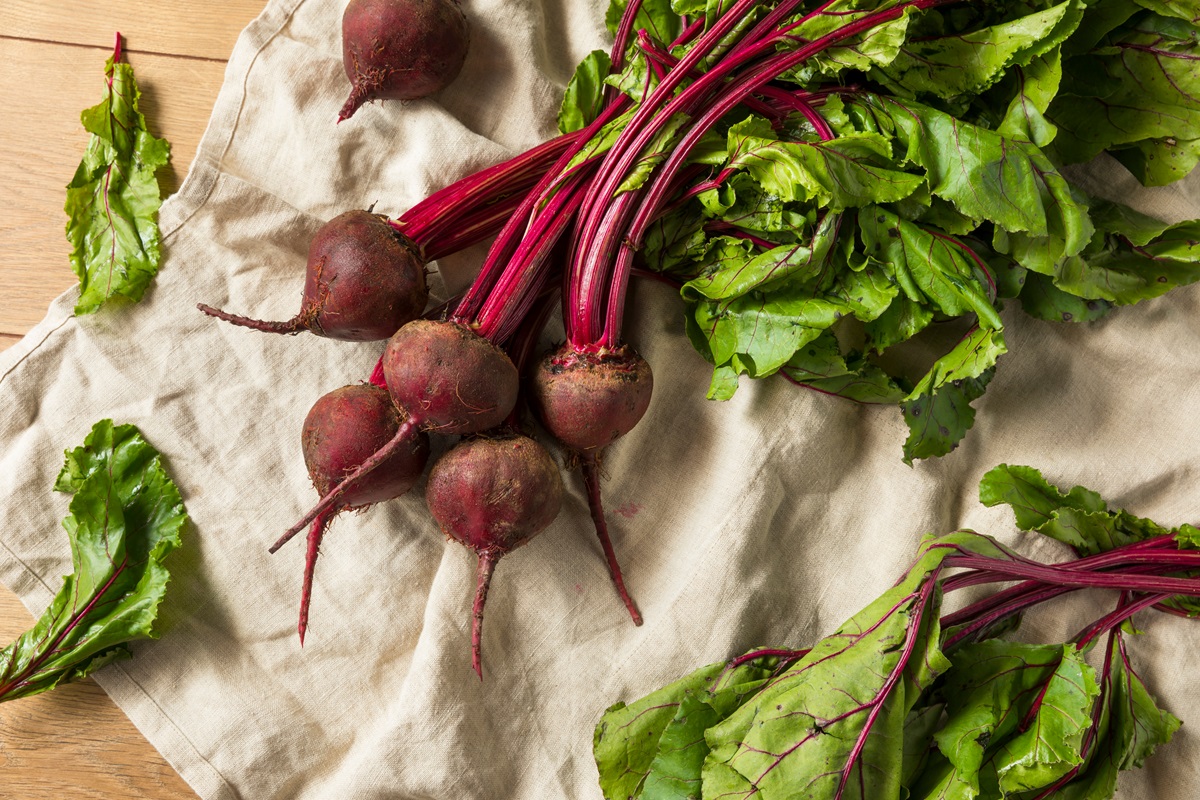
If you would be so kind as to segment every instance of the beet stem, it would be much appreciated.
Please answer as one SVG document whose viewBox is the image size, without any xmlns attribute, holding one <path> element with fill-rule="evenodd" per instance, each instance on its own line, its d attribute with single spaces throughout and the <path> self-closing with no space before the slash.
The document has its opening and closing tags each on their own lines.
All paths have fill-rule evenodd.
<svg viewBox="0 0 1200 800">
<path fill-rule="evenodd" d="M 501 554 L 495 550 L 484 550 L 479 553 L 477 573 L 477 589 L 473 605 L 472 618 L 472 666 L 481 681 L 483 680 L 482 671 L 482 638 L 484 610 L 492 576 Z"/>
<path fill-rule="evenodd" d="M 603 509 L 600 491 L 599 472 L 595 456 L 588 454 L 582 456 L 581 469 L 587 493 L 590 513 L 605 556 L 609 572 L 618 593 L 629 612 L 635 626 L 642 626 L 643 619 L 635 603 L 627 591 L 623 581 L 622 573 L 609 535 Z"/>
<path fill-rule="evenodd" d="M 197 308 L 206 314 L 232 324 L 264 332 L 284 334 L 296 334 L 309 329 L 303 312 L 286 321 L 263 321 L 229 313 L 204 304 L 198 304 Z"/>
<path fill-rule="evenodd" d="M 303 518 L 290 528 L 269 548 L 268 552 L 273 554 L 297 534 L 320 516 L 334 508 L 345 493 L 364 477 L 393 455 L 419 425 L 411 416 L 401 424 L 394 437 L 351 472 L 336 486 L 327 493 Z"/>
<path fill-rule="evenodd" d="M 301 646 L 303 646 L 307 627 L 312 593 L 313 578 L 320 545 L 329 524 L 336 512 L 331 510 L 317 516 L 312 523 L 307 536 L 307 550 L 298 625 L 298 632 Z"/>
</svg>

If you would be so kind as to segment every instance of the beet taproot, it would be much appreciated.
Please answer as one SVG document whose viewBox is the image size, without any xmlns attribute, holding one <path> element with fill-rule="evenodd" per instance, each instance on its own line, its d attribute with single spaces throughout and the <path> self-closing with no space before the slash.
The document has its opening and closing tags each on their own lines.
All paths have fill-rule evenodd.
<svg viewBox="0 0 1200 800">
<path fill-rule="evenodd" d="M 266 332 L 292 334 L 307 331 L 327 338 L 349 341 L 376 341 L 386 339 L 402 326 L 422 313 L 427 302 L 426 266 L 419 247 L 393 227 L 384 216 L 361 210 L 353 210 L 339 215 L 323 225 L 312 240 L 308 253 L 305 285 L 300 312 L 288 321 L 263 321 L 229 313 L 204 304 L 197 306 L 204 313 L 236 325 Z"/>
<path fill-rule="evenodd" d="M 339 114 L 338 122 L 348 119 L 365 103 L 378 99 L 412 100 L 425 97 L 446 87 L 457 77 L 466 59 L 470 36 L 466 17 L 456 0 L 351 0 L 344 12 L 342 21 L 343 65 L 353 88 Z"/>
</svg>

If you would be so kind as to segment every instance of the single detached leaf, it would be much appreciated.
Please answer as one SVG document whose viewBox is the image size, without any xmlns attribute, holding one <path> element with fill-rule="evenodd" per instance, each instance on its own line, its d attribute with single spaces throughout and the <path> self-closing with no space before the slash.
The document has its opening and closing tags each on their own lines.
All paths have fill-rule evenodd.
<svg viewBox="0 0 1200 800">
<path fill-rule="evenodd" d="M 74 494 L 64 526 L 70 540 L 74 571 L 35 626 L 0 653 L 0 700 L 28 696 L 52 689 L 61 682 L 79 679 L 111 660 L 129 654 L 125 643 L 158 635 L 152 628 L 169 576 L 163 561 L 180 543 L 180 535 L 187 518 L 178 489 L 165 472 L 160 457 L 133 425 L 114 426 L 110 419 L 97 423 L 81 447 L 68 452 L 55 489 Z"/>
<path fill-rule="evenodd" d="M 953 449 L 973 424 L 975 412 L 970 403 L 981 397 L 993 374 L 996 361 L 1007 349 L 1000 330 L 976 328 L 949 352 L 935 363 L 901 405 L 910 434 L 904 445 L 904 461 L 910 465 L 914 459 L 944 455 Z"/>
<path fill-rule="evenodd" d="M 86 152 L 67 190 L 65 210 L 69 218 L 66 227 L 67 240 L 72 244 L 71 264 L 80 281 L 80 297 L 75 309 L 78 314 L 92 313 L 115 296 L 130 302 L 139 301 L 159 268 L 160 238 L 156 220 L 162 197 L 154 173 L 168 162 L 170 144 L 149 134 L 144 116 L 137 110 L 140 94 L 130 64 L 119 62 L 119 51 L 106 64 L 107 92 L 103 102 L 81 113 L 82 124 L 91 136 Z"/>
<path fill-rule="evenodd" d="M 557 119 L 560 132 L 569 133 L 580 130 L 595 120 L 600 111 L 606 85 L 605 80 L 611 67 L 611 62 L 607 52 L 595 49 L 580 62 L 565 91 Z"/>
</svg>

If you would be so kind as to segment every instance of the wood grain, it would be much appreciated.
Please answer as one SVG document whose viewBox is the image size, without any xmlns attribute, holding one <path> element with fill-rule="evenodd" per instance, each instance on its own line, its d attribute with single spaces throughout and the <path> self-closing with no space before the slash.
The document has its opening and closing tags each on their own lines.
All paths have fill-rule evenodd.
<svg viewBox="0 0 1200 800">
<path fill-rule="evenodd" d="M 52 5 L 43 0 L 5 0 L 0 7 L 0 33 L 8 37 L 30 39 L 67 44 L 87 45 L 111 49 L 115 31 L 121 31 L 133 53 L 152 52 L 186 57 L 211 59 L 223 63 L 227 60 L 239 33 L 263 8 L 263 0 L 211 0 L 201 3 L 189 0 L 57 0 Z"/>
<path fill-rule="evenodd" d="M 65 187 L 76 168 L 88 138 L 79 123 L 79 112 L 101 100 L 104 62 L 111 52 L 114 31 L 119 30 L 127 37 L 127 52 L 143 92 L 142 108 L 154 133 L 172 141 L 172 166 L 159 176 L 166 194 L 178 188 L 196 151 L 223 78 L 225 62 L 241 29 L 261 11 L 264 0 L 211 0 L 202 4 L 183 0 L 57 0 L 0 0 L 0 59 L 10 67 L 9 79 L 0 84 L 0 105 L 20 112 L 0 115 L 0 180 L 9 201 L 0 221 L 0 351 L 10 347 L 43 316 L 50 301 L 76 281 L 67 261 L 69 248 L 63 236 Z M 36 697 L 0 704 L 0 800 L 102 799 L 195 800 L 191 790 L 93 681 L 88 680 Z M 31 626 L 33 618 L 13 594 L 0 586 L 0 646 Z"/>
<path fill-rule="evenodd" d="M 0 82 L 0 108 L 22 108 L 24 113 L 0 115 L 0 185 L 5 186 L 9 201 L 6 213 L 0 216 L 0 269 L 5 289 L 0 295 L 0 334 L 21 334 L 41 320 L 50 301 L 77 281 L 67 259 L 71 249 L 63 236 L 65 188 L 78 164 L 88 139 L 79 122 L 79 111 L 100 101 L 103 91 L 103 67 L 109 49 L 0 38 L 0 61 L 18 66 L 18 79 Z M 165 194 L 176 190 L 193 158 L 223 78 L 224 63 L 135 53 L 128 55 L 143 93 L 141 106 L 153 134 L 166 137 L 172 144 L 171 165 L 159 175 Z M 31 96 L 54 100 L 31 103 Z"/>
</svg>

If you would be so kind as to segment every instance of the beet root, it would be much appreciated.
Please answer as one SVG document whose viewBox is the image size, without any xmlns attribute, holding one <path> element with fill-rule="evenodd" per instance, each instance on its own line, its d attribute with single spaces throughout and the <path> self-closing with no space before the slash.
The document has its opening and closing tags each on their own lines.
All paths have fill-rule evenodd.
<svg viewBox="0 0 1200 800">
<path fill-rule="evenodd" d="M 615 588 L 635 625 L 642 625 L 642 616 L 624 584 L 623 577 L 608 531 L 601 500 L 598 455 L 602 449 L 630 431 L 640 420 L 648 408 L 653 388 L 653 378 L 649 364 L 634 350 L 627 345 L 597 353 L 582 352 L 565 345 L 557 351 L 546 355 L 537 365 L 531 384 L 534 406 L 543 424 L 556 439 L 578 454 L 591 516 Z"/>
<path fill-rule="evenodd" d="M 409 436 L 419 430 L 451 434 L 475 433 L 499 425 L 514 408 L 519 387 L 519 377 L 515 366 L 502 349 L 458 323 L 417 319 L 405 325 L 392 336 L 384 350 L 382 365 L 387 387 L 395 404 L 406 411 L 407 417 L 391 440 L 373 453 L 327 493 L 304 517 L 290 528 L 274 545 L 276 549 L 341 501 L 343 495 L 391 457 L 394 448 L 403 446 Z"/>
<path fill-rule="evenodd" d="M 344 477 L 394 439 L 405 421 L 386 390 L 369 384 L 341 387 L 319 398 L 307 415 L 302 432 L 302 450 L 310 478 L 319 494 L 326 495 L 343 482 Z M 429 457 L 428 436 L 410 427 L 411 433 L 402 446 L 394 447 L 390 456 L 374 470 L 345 490 L 338 502 L 316 516 L 309 527 L 298 631 L 303 646 L 308 620 L 314 571 L 320 545 L 330 521 L 343 510 L 361 508 L 403 495 L 411 489 L 422 473 Z M 270 551 L 279 549 L 280 541 Z"/>
<path fill-rule="evenodd" d="M 501 348 L 459 323 L 418 319 L 407 324 L 390 338 L 383 354 L 383 372 L 392 397 L 428 430 L 449 434 L 467 434 L 489 429 L 502 423 L 515 406 L 519 387 L 519 376 L 515 366 Z"/>
<path fill-rule="evenodd" d="M 417 245 L 390 225 L 384 216 L 356 209 L 342 214 L 322 226 L 312 240 L 308 254 L 305 286 L 300 312 L 290 320 L 274 322 L 257 320 L 225 312 L 203 304 L 197 306 L 205 313 L 234 324 L 267 332 L 292 334 L 307 331 L 328 338 L 350 341 L 376 341 L 386 339 L 402 326 L 422 313 L 428 298 L 424 260 Z"/>
<path fill-rule="evenodd" d="M 597 452 L 632 430 L 648 409 L 653 387 L 653 378 L 649 364 L 634 350 L 627 345 L 598 353 L 579 352 L 565 344 L 561 349 L 546 356 L 538 363 L 532 383 L 532 395 L 539 417 L 549 432 L 566 446 L 580 453 Z"/>
<path fill-rule="evenodd" d="M 561 508 L 563 489 L 558 467 L 546 449 L 532 439 L 517 434 L 496 438 L 475 438 L 460 443 L 437 462 L 431 471 L 426 489 L 426 500 L 431 513 L 447 536 L 475 551 L 478 557 L 477 588 L 472 615 L 472 666 L 482 680 L 481 650 L 484 608 L 493 573 L 499 558 L 528 541 L 552 522 Z"/>
<path fill-rule="evenodd" d="M 411 100 L 424 97 L 441 90 L 457 77 L 466 58 L 469 42 L 469 30 L 466 18 L 456 0 L 351 0 L 342 18 L 343 64 L 353 89 L 339 114 L 339 122 L 351 117 L 362 104 L 377 99 Z"/>
</svg>

